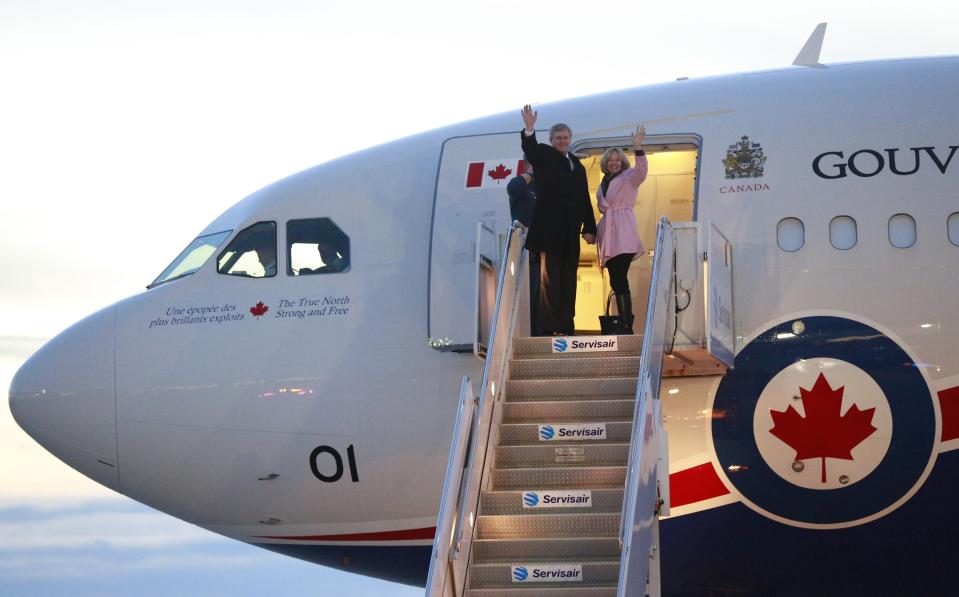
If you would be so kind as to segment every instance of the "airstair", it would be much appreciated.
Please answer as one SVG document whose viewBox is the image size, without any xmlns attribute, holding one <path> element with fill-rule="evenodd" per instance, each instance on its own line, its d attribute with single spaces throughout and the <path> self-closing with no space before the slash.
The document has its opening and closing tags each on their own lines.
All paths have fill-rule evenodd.
<svg viewBox="0 0 959 597">
<path fill-rule="evenodd" d="M 511 228 L 500 269 L 483 381 L 477 398 L 469 378 L 464 378 L 427 585 L 426 597 L 589 596 L 659 596 L 658 516 L 668 513 L 668 456 L 659 398 L 661 376 L 722 374 L 732 363 L 731 251 L 729 244 L 710 223 L 671 224 L 665 220 L 659 223 L 644 335 L 546 338 L 528 337 L 525 229 Z"/>
</svg>

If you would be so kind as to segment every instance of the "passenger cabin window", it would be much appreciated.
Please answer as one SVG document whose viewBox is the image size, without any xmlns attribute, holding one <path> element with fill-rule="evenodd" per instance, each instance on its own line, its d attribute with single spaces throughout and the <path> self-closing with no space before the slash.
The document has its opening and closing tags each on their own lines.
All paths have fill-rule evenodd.
<svg viewBox="0 0 959 597">
<path fill-rule="evenodd" d="M 287 225 L 287 241 L 288 275 L 297 276 L 344 273 L 350 270 L 350 239 L 330 218 L 312 218 L 313 219 L 290 220 Z"/>
<path fill-rule="evenodd" d="M 839 216 L 832 219 L 829 226 L 829 231 L 830 241 L 833 247 L 840 250 L 848 250 L 855 246 L 857 242 L 857 226 L 855 220 L 848 216 Z"/>
<path fill-rule="evenodd" d="M 948 217 L 947 224 L 947 229 L 948 237 L 951 243 L 959 247 L 959 212 L 955 212 Z"/>
<path fill-rule="evenodd" d="M 777 226 L 777 239 L 778 245 L 783 251 L 790 252 L 795 252 L 802 248 L 804 244 L 804 225 L 800 219 L 789 217 L 780 221 Z"/>
<path fill-rule="evenodd" d="M 259 222 L 240 231 L 224 250 L 219 254 L 217 271 L 222 274 L 256 278 L 271 277 L 276 275 L 276 222 Z"/>
<path fill-rule="evenodd" d="M 917 237 L 917 233 L 915 220 L 907 214 L 896 214 L 889 219 L 888 228 L 888 232 L 890 243 L 897 248 L 907 248 L 911 247 L 915 244 Z"/>
<path fill-rule="evenodd" d="M 191 242 L 177 257 L 147 288 L 152 288 L 161 284 L 192 274 L 200 269 L 229 235 L 233 231 L 228 230 L 198 237 Z"/>
</svg>

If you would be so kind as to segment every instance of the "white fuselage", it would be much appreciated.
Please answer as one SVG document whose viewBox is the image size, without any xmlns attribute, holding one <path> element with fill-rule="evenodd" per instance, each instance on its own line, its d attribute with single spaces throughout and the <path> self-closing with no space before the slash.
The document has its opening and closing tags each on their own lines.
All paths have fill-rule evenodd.
<svg viewBox="0 0 959 597">
<path fill-rule="evenodd" d="M 306 557 L 309 545 L 341 549 L 414 548 L 428 556 L 448 451 L 459 383 L 465 373 L 478 380 L 483 363 L 470 354 L 437 351 L 427 342 L 448 332 L 429 328 L 430 301 L 449 293 L 441 259 L 454 271 L 458 253 L 472 255 L 475 236 L 458 233 L 444 237 L 454 212 L 438 208 L 437 183 L 466 170 L 467 163 L 444 161 L 444 142 L 457 139 L 456 151 L 468 155 L 472 136 L 478 141 L 475 159 L 519 157 L 519 116 L 511 112 L 418 135 L 317 166 L 264 188 L 230 208 L 203 232 L 240 231 L 259 221 L 277 222 L 277 276 L 252 279 L 218 274 L 212 258 L 197 272 L 126 299 L 63 332 L 25 364 L 11 386 L 11 408 L 19 423 L 52 453 L 90 477 L 136 500 L 222 534 Z M 950 223 L 959 235 L 956 150 L 959 138 L 954 100 L 959 94 L 959 58 L 944 58 L 798 68 L 679 82 L 597 95 L 539 107 L 540 120 L 568 122 L 574 129 L 574 148 L 608 139 L 621 143 L 637 123 L 646 122 L 650 143 L 695 138 L 698 148 L 694 218 L 715 223 L 734 246 L 734 322 L 738 351 L 772 325 L 799 317 L 832 316 L 854 319 L 882 331 L 911 356 L 934 395 L 959 386 L 958 248 L 949 237 Z M 718 377 L 663 383 L 682 398 L 664 400 L 673 473 L 718 461 L 709 429 Z M 340 275 L 294 276 L 287 274 L 286 223 L 291 219 L 330 217 L 350 238 L 352 268 Z M 828 527 L 852 534 L 883 521 L 919 491 L 937 459 L 952 448 L 936 403 L 936 446 L 924 476 L 880 515 Z M 723 165 L 728 149 L 744 136 L 762 147 L 766 160 L 760 177 L 728 179 Z M 501 226 L 510 219 L 505 191 L 480 193 L 454 217 Z M 750 501 L 721 475 L 728 492 L 672 509 L 677 529 L 683 518 Z M 904 213 L 915 221 L 916 243 L 901 249 L 890 242 L 890 217 Z M 830 243 L 830 223 L 842 215 L 855 221 L 856 243 L 846 251 Z M 780 249 L 777 230 L 787 217 L 803 223 L 800 250 Z M 747 513 L 766 524 L 809 529 L 817 526 L 765 515 L 754 508 Z M 426 569 L 404 576 L 388 572 L 381 576 L 414 582 Z M 358 571 L 379 576 L 375 563 L 358 564 Z M 704 552 L 723 548 L 700 537 Z M 257 317 L 251 310 L 260 302 L 269 309 Z M 504 156 L 491 139 L 502 134 Z M 311 559 L 336 565 L 336 555 Z M 955 533 L 949 518 L 938 532 Z M 932 547 L 946 540 L 923 535 Z"/>
</svg>

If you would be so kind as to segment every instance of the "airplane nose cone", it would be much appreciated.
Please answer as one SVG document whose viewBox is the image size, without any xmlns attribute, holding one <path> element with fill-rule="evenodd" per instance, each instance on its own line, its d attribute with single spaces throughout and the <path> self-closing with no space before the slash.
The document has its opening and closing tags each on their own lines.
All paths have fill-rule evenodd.
<svg viewBox="0 0 959 597">
<path fill-rule="evenodd" d="M 118 473 L 116 429 L 115 354 L 115 307 L 109 307 L 75 324 L 47 343 L 22 366 L 12 380 L 9 397 L 9 407 L 16 421 L 26 432 L 51 453 L 83 474 L 108 487 L 118 491 Z"/>
</svg>

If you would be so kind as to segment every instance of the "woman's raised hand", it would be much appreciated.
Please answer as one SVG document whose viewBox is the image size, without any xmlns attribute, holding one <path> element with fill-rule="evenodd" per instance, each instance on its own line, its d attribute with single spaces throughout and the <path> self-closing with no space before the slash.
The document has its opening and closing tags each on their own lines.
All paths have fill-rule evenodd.
<svg viewBox="0 0 959 597">
<path fill-rule="evenodd" d="M 525 125 L 525 130 L 531 131 L 535 131 L 535 123 L 537 119 L 538 112 L 534 111 L 530 105 L 525 105 L 522 111 L 523 120 Z"/>
<path fill-rule="evenodd" d="M 633 145 L 635 150 L 641 149 L 642 144 L 646 136 L 646 131 L 644 126 L 637 126 L 635 133 L 633 135 Z"/>
</svg>

